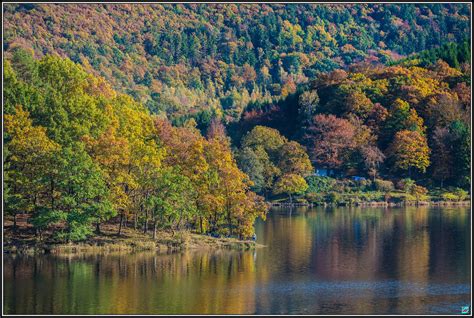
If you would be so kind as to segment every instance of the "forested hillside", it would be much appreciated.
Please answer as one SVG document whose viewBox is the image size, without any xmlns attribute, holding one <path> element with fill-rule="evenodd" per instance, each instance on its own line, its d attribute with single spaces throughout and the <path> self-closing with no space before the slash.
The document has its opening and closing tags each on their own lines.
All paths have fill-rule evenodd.
<svg viewBox="0 0 474 318">
<path fill-rule="evenodd" d="M 365 4 L 323 5 L 141 4 L 8 4 L 4 6 L 4 193 L 5 211 L 14 221 L 17 214 L 29 214 L 37 235 L 52 229 L 56 239 L 82 240 L 113 218 L 120 234 L 124 223 L 146 231 L 191 229 L 199 233 L 251 238 L 256 217 L 266 217 L 267 201 L 284 200 L 321 204 L 352 204 L 377 201 L 381 203 L 466 200 L 471 181 L 471 61 L 469 6 L 462 4 Z"/>
<path fill-rule="evenodd" d="M 230 148 L 230 143 L 222 125 L 216 121 L 212 123 L 205 138 L 190 120 L 184 127 L 172 127 L 168 121 L 151 115 L 147 109 L 129 96 L 114 91 L 105 81 L 85 72 L 83 68 L 70 60 L 48 55 L 37 61 L 26 52 L 18 51 L 13 60 L 4 62 L 4 209 L 6 216 L 29 213 L 34 228 L 41 240 L 43 232 L 53 228 L 54 239 L 82 240 L 91 234 L 94 228 L 100 233 L 100 225 L 116 216 L 119 235 L 125 220 L 132 221 L 135 229 L 142 228 L 145 233 L 151 229 L 155 239 L 156 229 L 172 230 L 193 229 L 200 233 L 210 233 L 248 238 L 254 233 L 253 224 L 258 216 L 264 217 L 267 208 L 262 199 L 248 188 L 253 184 L 237 166 Z"/>
<path fill-rule="evenodd" d="M 415 66 L 376 66 L 368 64 L 354 65 L 349 71 L 337 70 L 320 76 L 307 87 L 276 103 L 259 103 L 250 105 L 239 122 L 230 125 L 229 130 L 236 140 L 243 138 L 240 143 L 241 153 L 248 153 L 246 141 L 258 127 L 265 126 L 275 128 L 287 138 L 295 140 L 306 146 L 310 158 L 320 167 L 375 178 L 381 175 L 387 179 L 412 178 L 430 186 L 450 185 L 470 188 L 470 116 L 471 108 L 470 65 L 464 63 L 462 70 L 450 67 L 446 62 L 440 60 L 426 68 Z M 248 174 L 258 181 L 260 173 L 248 168 Z M 255 162 L 267 160 L 260 156 Z M 260 137 L 263 143 L 269 139 Z"/>
<path fill-rule="evenodd" d="M 163 113 L 176 124 L 181 124 L 190 116 L 195 117 L 199 128 L 206 128 L 213 116 L 223 116 L 226 123 L 238 120 L 249 102 L 274 101 L 294 92 L 299 84 L 308 82 L 320 73 L 347 66 L 362 60 L 389 62 L 412 53 L 436 47 L 448 42 L 459 42 L 470 38 L 469 6 L 464 4 L 305 4 L 292 5 L 270 4 L 205 4 L 176 4 L 172 5 L 150 4 L 105 4 L 101 5 L 73 4 L 6 4 L 4 8 L 4 50 L 8 54 L 18 47 L 32 48 L 37 58 L 49 53 L 56 53 L 82 64 L 85 69 L 102 76 L 120 91 L 131 95 L 153 112 Z"/>
</svg>

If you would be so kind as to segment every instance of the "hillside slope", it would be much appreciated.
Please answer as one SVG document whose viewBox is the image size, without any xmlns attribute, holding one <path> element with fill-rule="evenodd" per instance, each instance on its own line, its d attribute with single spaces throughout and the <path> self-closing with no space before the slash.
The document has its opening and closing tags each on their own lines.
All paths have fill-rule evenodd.
<svg viewBox="0 0 474 318">
<path fill-rule="evenodd" d="M 399 4 L 395 5 L 381 4 L 308 4 L 288 5 L 274 4 L 250 5 L 218 4 L 213 5 L 183 4 L 168 5 L 154 4 L 4 4 L 4 50 L 8 55 L 19 46 L 33 49 L 37 58 L 52 52 L 81 63 L 84 67 L 111 82 L 114 88 L 131 95 L 154 112 L 164 113 L 177 124 L 194 115 L 200 125 L 208 124 L 212 115 L 224 115 L 227 122 L 238 120 L 244 108 L 250 101 L 268 101 L 294 92 L 298 84 L 306 82 L 319 73 L 346 66 L 364 59 L 386 62 L 412 53 L 438 46 L 446 42 L 462 40 L 470 34 L 469 8 L 468 4 Z"/>
</svg>

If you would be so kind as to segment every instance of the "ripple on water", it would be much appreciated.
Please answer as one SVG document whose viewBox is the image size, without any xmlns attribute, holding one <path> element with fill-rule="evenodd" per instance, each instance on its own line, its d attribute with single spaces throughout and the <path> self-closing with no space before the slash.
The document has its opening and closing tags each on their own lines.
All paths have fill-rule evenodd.
<svg viewBox="0 0 474 318">
<path fill-rule="evenodd" d="M 341 296 L 341 295 L 354 297 L 363 296 L 363 291 L 374 293 L 381 298 L 390 298 L 412 296 L 426 296 L 455 295 L 470 294 L 470 284 L 447 284 L 429 283 L 429 284 L 409 282 L 404 282 L 392 280 L 374 282 L 366 281 L 356 281 L 334 282 L 325 281 L 311 282 L 296 282 L 292 281 L 282 282 L 276 282 L 255 286 L 255 292 L 280 294 L 295 293 L 301 293 L 315 295 L 322 294 L 320 295 L 328 296 L 332 294 Z"/>
</svg>

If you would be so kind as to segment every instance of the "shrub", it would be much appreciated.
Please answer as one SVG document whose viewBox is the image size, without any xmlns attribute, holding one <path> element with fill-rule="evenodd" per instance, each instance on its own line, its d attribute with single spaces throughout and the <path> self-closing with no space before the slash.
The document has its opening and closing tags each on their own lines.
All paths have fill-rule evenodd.
<svg viewBox="0 0 474 318">
<path fill-rule="evenodd" d="M 415 185 L 415 181 L 409 178 L 405 178 L 398 181 L 396 185 L 398 190 L 403 190 L 404 192 L 411 193 L 412 189 Z"/>
<path fill-rule="evenodd" d="M 327 196 L 327 201 L 331 203 L 339 203 L 341 200 L 341 195 L 339 193 L 332 191 L 334 192 L 330 192 Z"/>
<path fill-rule="evenodd" d="M 386 192 L 390 191 L 394 189 L 394 186 L 392 182 L 387 180 L 377 179 L 375 181 L 375 188 L 380 191 Z"/>
<path fill-rule="evenodd" d="M 295 199 L 295 202 L 305 204 L 309 202 L 305 199 L 306 198 L 301 197 L 299 197 Z"/>
<path fill-rule="evenodd" d="M 217 231 L 218 237 L 225 237 L 230 235 L 230 232 L 228 228 L 226 227 L 224 228 L 219 228 Z M 181 240 L 178 236 L 177 238 L 175 238 L 179 241 L 177 242 L 181 242 Z"/>
<path fill-rule="evenodd" d="M 310 193 L 310 192 L 315 193 L 327 192 L 333 189 L 334 185 L 336 184 L 336 180 L 332 178 L 328 177 L 314 176 L 310 176 L 306 178 L 306 179 L 308 186 L 308 188 L 307 192 Z"/>
<path fill-rule="evenodd" d="M 454 191 L 454 193 L 458 198 L 459 201 L 463 201 L 467 198 L 468 194 L 468 192 L 460 188 L 456 188 Z"/>
<path fill-rule="evenodd" d="M 428 191 L 427 189 L 421 186 L 415 185 L 414 184 L 411 188 L 411 193 L 418 201 L 421 200 L 426 200 Z"/>
<path fill-rule="evenodd" d="M 367 192 L 364 192 L 360 193 L 359 197 L 364 201 L 384 201 L 384 193 L 379 191 L 371 191 Z"/>
<path fill-rule="evenodd" d="M 349 185 L 345 185 L 343 188 L 343 193 L 348 193 L 352 191 L 353 189 L 354 188 Z"/>
<path fill-rule="evenodd" d="M 337 192 L 341 193 L 345 192 L 346 187 L 344 182 L 340 181 L 335 183 L 331 190 Z"/>
<path fill-rule="evenodd" d="M 465 200 L 468 196 L 468 192 L 460 188 L 455 188 L 453 191 L 449 192 L 447 191 L 441 194 L 440 197 L 445 201 L 461 201 Z"/>
<path fill-rule="evenodd" d="M 179 231 L 174 233 L 173 238 L 175 241 L 181 244 L 188 244 L 191 239 L 191 238 L 190 234 L 186 231 Z M 226 228 L 227 231 L 226 231 L 228 235 L 228 228 L 227 230 Z"/>
<path fill-rule="evenodd" d="M 361 202 L 360 198 L 359 198 L 356 196 L 348 196 L 346 199 L 347 203 L 350 205 L 355 205 L 353 204 L 357 203 Z"/>
<path fill-rule="evenodd" d="M 416 201 L 416 198 L 412 195 L 407 193 L 399 192 L 390 192 L 390 201 L 395 202 L 403 202 Z"/>
<path fill-rule="evenodd" d="M 305 195 L 306 200 L 311 203 L 321 203 L 325 201 L 324 199 L 324 195 L 320 193 L 318 193 L 310 192 Z"/>
<path fill-rule="evenodd" d="M 455 194 L 450 192 L 446 192 L 441 194 L 441 198 L 445 201 L 456 201 L 458 198 L 459 197 Z"/>
<path fill-rule="evenodd" d="M 367 191 L 371 189 L 372 185 L 372 181 L 368 179 L 364 179 L 366 180 L 362 180 L 358 181 L 358 186 L 360 190 L 362 190 Z"/>
</svg>

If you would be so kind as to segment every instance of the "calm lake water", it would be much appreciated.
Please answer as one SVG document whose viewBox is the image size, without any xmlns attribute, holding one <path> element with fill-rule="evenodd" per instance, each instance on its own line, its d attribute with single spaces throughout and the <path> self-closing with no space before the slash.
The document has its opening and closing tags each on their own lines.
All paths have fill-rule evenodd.
<svg viewBox="0 0 474 318">
<path fill-rule="evenodd" d="M 230 251 L 190 251 L 179 254 L 163 255 L 148 252 L 128 255 L 57 257 L 49 255 L 34 257 L 19 257 L 4 255 L 4 312 L 11 314 L 289 314 L 461 314 L 461 306 L 470 304 L 471 295 L 470 248 L 470 208 L 464 208 L 358 208 L 312 209 L 298 208 L 291 211 L 287 209 L 273 209 L 266 222 L 257 221 L 256 227 L 258 242 L 267 246 L 255 251 L 242 252 Z"/>
</svg>

